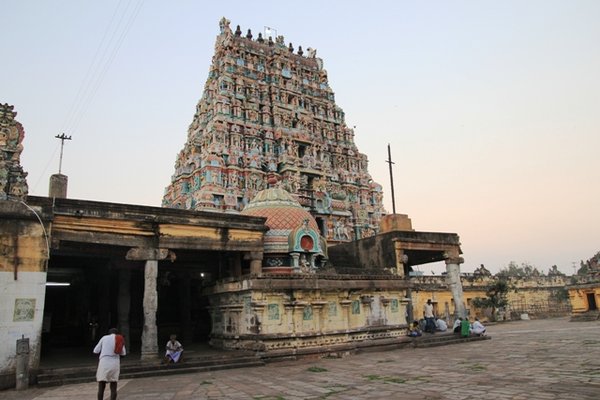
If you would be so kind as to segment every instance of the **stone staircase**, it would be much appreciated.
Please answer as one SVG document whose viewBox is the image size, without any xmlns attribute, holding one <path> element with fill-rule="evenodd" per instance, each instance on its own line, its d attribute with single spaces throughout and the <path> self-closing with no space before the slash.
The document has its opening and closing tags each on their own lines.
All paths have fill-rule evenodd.
<svg viewBox="0 0 600 400">
<path fill-rule="evenodd" d="M 456 334 L 448 333 L 437 333 L 433 335 L 425 334 L 421 337 L 413 338 L 406 337 L 369 341 L 338 346 L 326 346 L 317 348 L 289 350 L 281 353 L 273 352 L 258 354 L 232 352 L 232 353 L 187 356 L 181 363 L 166 365 L 157 361 L 151 362 L 145 362 L 124 360 L 121 365 L 120 379 L 127 379 L 188 373 L 202 372 L 227 369 L 264 366 L 266 361 L 274 361 L 284 359 L 300 359 L 306 357 L 323 357 L 346 353 L 396 350 L 410 348 L 425 348 L 492 339 L 490 336 L 476 336 L 462 337 Z M 48 368 L 40 369 L 37 374 L 37 384 L 41 387 L 90 382 L 95 382 L 96 364 L 58 368 Z"/>
<path fill-rule="evenodd" d="M 600 310 L 596 310 L 592 311 L 588 311 L 584 313 L 572 314 L 570 320 L 570 322 L 582 322 L 595 321 L 600 319 Z"/>
<path fill-rule="evenodd" d="M 430 335 L 414 338 L 412 342 L 412 346 L 416 348 L 424 348 L 464 343 L 468 342 L 486 340 L 490 340 L 492 336 L 477 336 L 473 335 L 466 337 L 462 337 L 457 334 L 433 334 L 435 335 Z"/>
<path fill-rule="evenodd" d="M 234 356 L 214 356 L 207 358 L 189 358 L 183 359 L 181 363 L 168 365 L 157 362 L 143 363 L 139 362 L 121 363 L 120 379 L 130 379 L 135 378 L 210 371 L 237 368 L 265 366 L 265 362 L 255 355 L 236 355 Z M 41 369 L 37 375 L 37 386 L 44 387 L 89 382 L 95 381 L 96 365 L 92 366 L 87 366 L 63 368 Z"/>
</svg>

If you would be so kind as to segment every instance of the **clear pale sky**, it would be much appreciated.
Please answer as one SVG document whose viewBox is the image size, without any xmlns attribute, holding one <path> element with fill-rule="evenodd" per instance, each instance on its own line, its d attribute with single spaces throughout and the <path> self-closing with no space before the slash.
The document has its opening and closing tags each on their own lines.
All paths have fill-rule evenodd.
<svg viewBox="0 0 600 400">
<path fill-rule="evenodd" d="M 511 261 L 530 263 L 545 272 L 555 263 L 563 272 L 573 273 L 573 262 L 590 259 L 600 248 L 600 2 L 595 0 L 461 1 L 169 1 L 17 1 L 1 0 L 3 36 L 0 66 L 0 102 L 14 105 L 26 133 L 21 159 L 32 195 L 47 196 L 49 175 L 58 172 L 60 141 L 53 136 L 64 132 L 73 138 L 65 144 L 62 172 L 69 176 L 69 198 L 158 206 L 170 180 L 177 152 L 183 147 L 196 105 L 203 91 L 222 15 L 256 35 L 268 25 L 295 47 L 315 47 L 323 61 L 339 106 L 345 111 L 347 126 L 354 126 L 358 149 L 369 156 L 371 176 L 384 186 L 386 209 L 392 211 L 386 145 L 391 143 L 397 212 L 409 215 L 416 230 L 459 233 L 465 260 L 463 271 L 471 271 L 481 263 L 495 273 Z M 443 270 L 441 266 L 424 266 L 424 272 Z"/>
</svg>

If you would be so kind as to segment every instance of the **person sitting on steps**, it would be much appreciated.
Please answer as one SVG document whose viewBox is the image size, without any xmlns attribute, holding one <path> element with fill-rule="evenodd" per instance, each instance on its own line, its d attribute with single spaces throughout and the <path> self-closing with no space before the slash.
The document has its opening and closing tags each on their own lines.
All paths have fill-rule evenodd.
<svg viewBox="0 0 600 400">
<path fill-rule="evenodd" d="M 176 363 L 180 361 L 183 350 L 183 348 L 180 342 L 176 340 L 177 336 L 174 334 L 170 334 L 170 339 L 167 343 L 166 346 L 165 363 L 168 364 L 172 363 Z"/>
</svg>

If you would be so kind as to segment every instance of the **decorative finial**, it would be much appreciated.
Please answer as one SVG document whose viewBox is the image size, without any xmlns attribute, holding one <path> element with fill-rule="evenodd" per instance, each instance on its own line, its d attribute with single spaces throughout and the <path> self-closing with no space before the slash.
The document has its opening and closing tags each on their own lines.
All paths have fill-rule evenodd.
<svg viewBox="0 0 600 400">
<path fill-rule="evenodd" d="M 273 40 L 271 36 L 269 36 L 268 43 L 269 46 L 273 46 L 274 44 Z"/>
<path fill-rule="evenodd" d="M 248 29 L 246 36 L 246 38 L 251 40 L 253 36 L 251 32 L 251 29 Z"/>
<path fill-rule="evenodd" d="M 292 53 L 294 52 L 294 48 L 291 42 L 290 41 L 288 48 L 289 52 Z"/>
<path fill-rule="evenodd" d="M 259 33 L 258 35 L 257 42 L 262 43 L 264 43 L 264 38 L 262 37 L 262 33 Z"/>
<path fill-rule="evenodd" d="M 242 32 L 240 26 L 241 25 L 237 25 L 235 33 L 235 35 L 239 37 L 240 35 L 241 37 Z"/>
<path fill-rule="evenodd" d="M 302 46 L 299 46 L 297 54 L 300 56 L 302 56 L 304 52 L 303 53 Z"/>
</svg>

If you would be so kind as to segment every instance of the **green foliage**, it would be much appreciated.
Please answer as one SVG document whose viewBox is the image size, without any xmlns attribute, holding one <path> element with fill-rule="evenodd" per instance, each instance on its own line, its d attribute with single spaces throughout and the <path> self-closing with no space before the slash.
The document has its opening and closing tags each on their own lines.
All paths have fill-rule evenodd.
<svg viewBox="0 0 600 400">
<path fill-rule="evenodd" d="M 560 276 L 565 277 L 566 275 L 560 271 L 559 271 L 557 266 L 555 265 L 554 265 L 549 269 L 548 274 L 548 276 Z"/>
<path fill-rule="evenodd" d="M 521 278 L 541 276 L 543 275 L 537 268 L 527 263 L 522 263 L 520 267 L 515 261 L 511 261 L 508 266 L 500 270 L 495 276 L 505 279 L 512 277 L 516 277 Z"/>
<path fill-rule="evenodd" d="M 320 367 L 314 366 L 307 368 L 307 371 L 312 372 L 326 372 L 327 370 L 327 369 Z"/>
<path fill-rule="evenodd" d="M 507 295 L 510 288 L 509 284 L 504 279 L 499 279 L 489 286 L 486 291 L 486 298 L 474 298 L 471 302 L 475 307 L 480 308 L 492 308 L 492 319 L 494 319 L 496 314 L 497 310 L 504 307 L 508 305 Z"/>
</svg>

